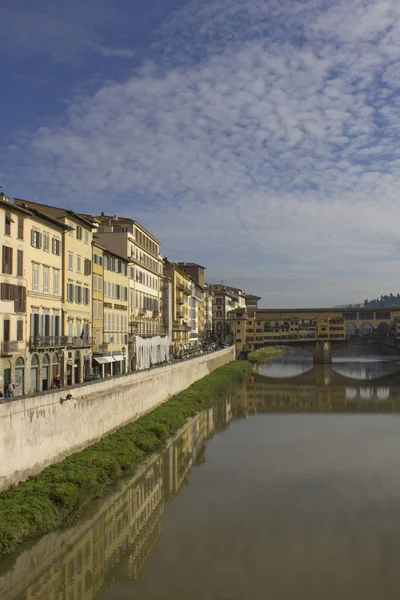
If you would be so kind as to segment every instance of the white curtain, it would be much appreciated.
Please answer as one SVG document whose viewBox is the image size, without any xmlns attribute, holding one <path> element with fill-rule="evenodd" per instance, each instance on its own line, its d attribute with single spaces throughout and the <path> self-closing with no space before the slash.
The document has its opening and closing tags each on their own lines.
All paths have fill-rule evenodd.
<svg viewBox="0 0 400 600">
<path fill-rule="evenodd" d="M 136 369 L 140 370 L 149 368 L 154 365 L 162 363 L 169 360 L 169 350 L 170 342 L 168 336 L 156 336 L 149 338 L 143 338 L 137 335 L 135 339 L 136 349 Z"/>
</svg>

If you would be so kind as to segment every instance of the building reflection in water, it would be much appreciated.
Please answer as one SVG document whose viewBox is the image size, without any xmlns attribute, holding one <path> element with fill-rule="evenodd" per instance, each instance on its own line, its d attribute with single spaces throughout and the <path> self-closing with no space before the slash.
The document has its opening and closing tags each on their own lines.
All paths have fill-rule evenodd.
<svg viewBox="0 0 400 600">
<path fill-rule="evenodd" d="M 188 478 L 193 465 L 202 464 L 205 460 L 206 441 L 217 431 L 226 427 L 232 418 L 232 401 L 229 397 L 190 421 L 168 445 L 162 453 L 153 456 L 142 471 L 128 483 L 123 484 L 124 490 L 100 502 L 95 517 L 81 520 L 79 526 L 54 534 L 49 534 L 11 560 L 3 560 L 9 567 L 8 571 L 0 574 L 0 600 L 93 600 L 116 581 L 137 579 L 160 536 L 165 502 L 177 494 Z"/>
</svg>

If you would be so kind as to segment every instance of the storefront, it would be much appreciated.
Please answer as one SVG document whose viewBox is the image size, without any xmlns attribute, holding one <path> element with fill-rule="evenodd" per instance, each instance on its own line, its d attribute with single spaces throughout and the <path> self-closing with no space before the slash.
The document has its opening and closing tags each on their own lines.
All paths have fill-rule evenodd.
<svg viewBox="0 0 400 600">
<path fill-rule="evenodd" d="M 15 375 L 14 382 L 15 386 L 14 395 L 17 396 L 24 394 L 25 386 L 25 363 L 23 357 L 17 357 L 15 364 Z"/>
<path fill-rule="evenodd" d="M 124 355 L 120 354 L 114 354 L 112 358 L 114 359 L 113 372 L 114 375 L 119 375 L 124 374 L 125 370 L 124 366 L 125 362 Z"/>
<path fill-rule="evenodd" d="M 93 356 L 93 371 L 99 374 L 102 378 L 113 375 L 112 366 L 114 364 L 114 358 L 111 356 Z"/>
<path fill-rule="evenodd" d="M 39 359 L 38 355 L 34 354 L 31 359 L 30 385 L 30 389 L 31 393 L 35 393 L 39 391 Z"/>
</svg>

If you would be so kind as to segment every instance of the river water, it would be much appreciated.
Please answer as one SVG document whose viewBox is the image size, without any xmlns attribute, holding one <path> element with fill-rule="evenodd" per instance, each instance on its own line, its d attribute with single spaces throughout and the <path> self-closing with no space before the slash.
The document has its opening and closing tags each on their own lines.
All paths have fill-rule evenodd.
<svg viewBox="0 0 400 600">
<path fill-rule="evenodd" d="M 201 600 L 261 599 L 286 600 L 398 600 L 400 594 L 400 358 L 371 356 L 339 359 L 330 366 L 314 366 L 306 360 L 292 358 L 259 366 L 258 371 L 220 402 L 188 423 L 160 454 L 153 455 L 139 473 L 120 484 L 109 496 L 95 503 L 73 527 L 21 546 L 19 552 L 0 560 L 0 600 Z"/>
</svg>

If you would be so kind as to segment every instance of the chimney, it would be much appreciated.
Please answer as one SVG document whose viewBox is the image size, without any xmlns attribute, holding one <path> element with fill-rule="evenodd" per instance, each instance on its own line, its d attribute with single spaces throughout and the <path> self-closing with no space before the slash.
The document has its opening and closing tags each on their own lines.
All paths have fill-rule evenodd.
<svg viewBox="0 0 400 600">
<path fill-rule="evenodd" d="M 1 192 L 0 195 L 0 200 L 7 202 L 9 202 L 9 198 L 6 196 L 4 192 Z"/>
<path fill-rule="evenodd" d="M 103 218 L 105 215 L 105 214 L 102 210 L 101 215 Z"/>
</svg>

